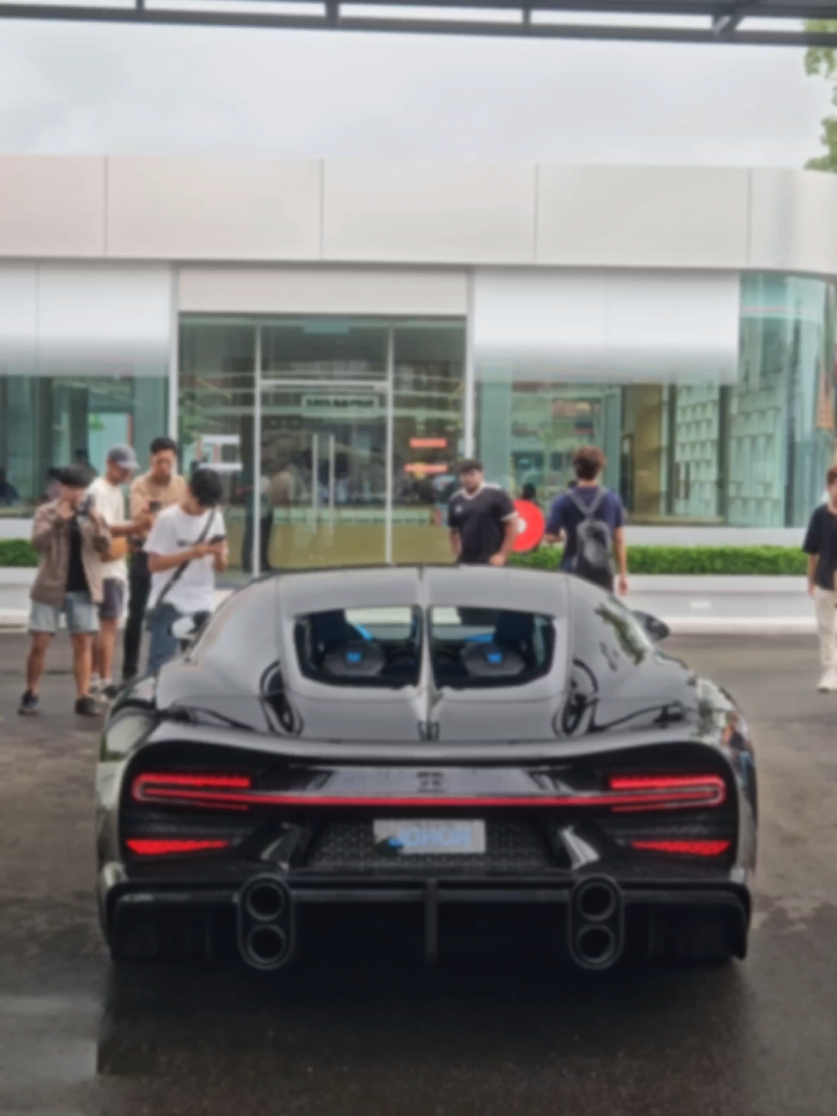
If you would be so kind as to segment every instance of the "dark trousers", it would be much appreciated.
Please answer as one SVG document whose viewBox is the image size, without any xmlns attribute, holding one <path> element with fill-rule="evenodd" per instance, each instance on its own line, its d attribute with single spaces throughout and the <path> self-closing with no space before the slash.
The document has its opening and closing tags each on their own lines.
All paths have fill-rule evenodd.
<svg viewBox="0 0 837 1116">
<path fill-rule="evenodd" d="M 260 567 L 263 572 L 271 569 L 269 556 L 270 538 L 273 526 L 273 515 L 272 511 L 260 517 Z M 251 572 L 253 568 L 254 518 L 251 514 L 246 514 L 245 529 L 242 547 L 241 561 L 242 569 L 246 572 Z"/>
<path fill-rule="evenodd" d="M 127 619 L 124 634 L 123 679 L 127 680 L 139 672 L 140 653 L 144 621 L 151 585 L 146 553 L 140 551 L 133 554 L 129 574 L 129 598 Z"/>
</svg>

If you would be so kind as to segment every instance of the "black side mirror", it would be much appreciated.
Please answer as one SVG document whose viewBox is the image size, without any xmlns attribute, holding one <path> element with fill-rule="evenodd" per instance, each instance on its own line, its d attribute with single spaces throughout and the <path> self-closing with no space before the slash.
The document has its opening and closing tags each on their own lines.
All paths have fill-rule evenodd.
<svg viewBox="0 0 837 1116">
<path fill-rule="evenodd" d="M 652 615 L 638 610 L 634 610 L 633 615 L 642 626 L 647 635 L 655 642 L 661 642 L 667 638 L 671 633 L 669 626 L 663 621 Z"/>
</svg>

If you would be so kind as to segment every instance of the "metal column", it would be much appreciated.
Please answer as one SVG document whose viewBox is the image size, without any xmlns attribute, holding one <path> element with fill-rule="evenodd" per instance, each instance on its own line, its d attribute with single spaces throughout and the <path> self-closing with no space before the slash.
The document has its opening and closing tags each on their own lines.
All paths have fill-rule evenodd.
<svg viewBox="0 0 837 1116">
<path fill-rule="evenodd" d="M 385 562 L 390 565 L 393 561 L 393 497 L 394 475 L 393 467 L 394 443 L 394 329 L 390 328 L 388 334 L 386 412 L 385 513 Z"/>
<path fill-rule="evenodd" d="M 261 573 L 260 560 L 261 528 L 260 507 L 261 485 L 262 385 L 261 381 L 262 365 L 262 332 L 261 323 L 257 323 L 256 330 L 253 431 L 253 478 L 252 501 L 253 526 L 252 541 L 253 551 L 251 561 L 253 574 L 256 578 Z M 245 511 L 245 532 L 246 530 L 246 509 Z"/>
</svg>

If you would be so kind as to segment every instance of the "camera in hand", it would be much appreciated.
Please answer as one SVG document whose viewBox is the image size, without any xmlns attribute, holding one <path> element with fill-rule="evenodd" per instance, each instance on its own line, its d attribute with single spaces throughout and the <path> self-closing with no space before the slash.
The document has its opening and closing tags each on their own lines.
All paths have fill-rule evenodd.
<svg viewBox="0 0 837 1116">
<path fill-rule="evenodd" d="M 155 500 L 149 502 L 148 506 L 150 514 L 156 514 L 160 511 L 162 506 L 161 501 Z"/>
<path fill-rule="evenodd" d="M 87 494 L 81 502 L 76 506 L 76 516 L 80 518 L 87 518 L 93 506 L 93 497 Z"/>
</svg>

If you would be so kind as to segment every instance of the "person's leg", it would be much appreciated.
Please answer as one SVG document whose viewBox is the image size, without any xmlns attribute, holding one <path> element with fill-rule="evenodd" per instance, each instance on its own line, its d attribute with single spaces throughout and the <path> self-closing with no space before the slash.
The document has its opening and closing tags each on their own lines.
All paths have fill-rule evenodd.
<svg viewBox="0 0 837 1116">
<path fill-rule="evenodd" d="M 245 528 L 243 538 L 241 554 L 241 567 L 244 572 L 252 572 L 253 564 L 254 519 L 251 510 L 245 513 Z"/>
<path fill-rule="evenodd" d="M 31 635 L 30 648 L 26 665 L 26 681 L 27 693 L 38 694 L 40 680 L 43 674 L 47 652 L 52 636 L 51 632 L 33 631 Z"/>
<path fill-rule="evenodd" d="M 826 684 L 834 673 L 835 663 L 835 601 L 833 592 L 819 587 L 815 587 L 814 594 L 815 609 L 818 632 L 820 643 L 820 657 L 823 674 L 819 688 L 828 688 Z"/>
<path fill-rule="evenodd" d="M 157 671 L 178 653 L 179 648 L 178 641 L 171 631 L 172 625 L 181 614 L 170 604 L 164 603 L 161 607 L 154 610 L 151 620 L 149 653 L 147 671 L 152 674 Z"/>
<path fill-rule="evenodd" d="M 129 583 L 129 598 L 128 613 L 124 635 L 123 656 L 123 679 L 127 681 L 138 673 L 143 629 L 150 588 L 150 575 L 147 568 L 147 559 L 143 553 L 133 555 Z"/>
<path fill-rule="evenodd" d="M 65 595 L 64 606 L 67 618 L 68 629 L 71 637 L 73 654 L 73 670 L 76 684 L 77 700 L 89 697 L 93 641 L 99 629 L 98 606 L 92 601 L 89 592 L 70 592 Z"/>
<path fill-rule="evenodd" d="M 99 673 L 104 688 L 112 683 L 112 667 L 119 620 L 122 614 L 124 598 L 124 585 L 120 579 L 106 579 L 104 583 L 104 599 L 99 608 L 99 632 L 94 645 L 94 665 L 95 663 L 95 646 L 99 647 Z"/>
<path fill-rule="evenodd" d="M 73 670 L 76 686 L 77 700 L 89 696 L 92 655 L 93 634 L 82 632 L 73 632 L 71 636 L 73 656 Z"/>
<path fill-rule="evenodd" d="M 270 558 L 270 548 L 271 536 L 273 528 L 273 514 L 272 511 L 262 517 L 261 524 L 260 549 L 261 563 L 262 572 L 268 571 L 272 568 Z"/>
</svg>

